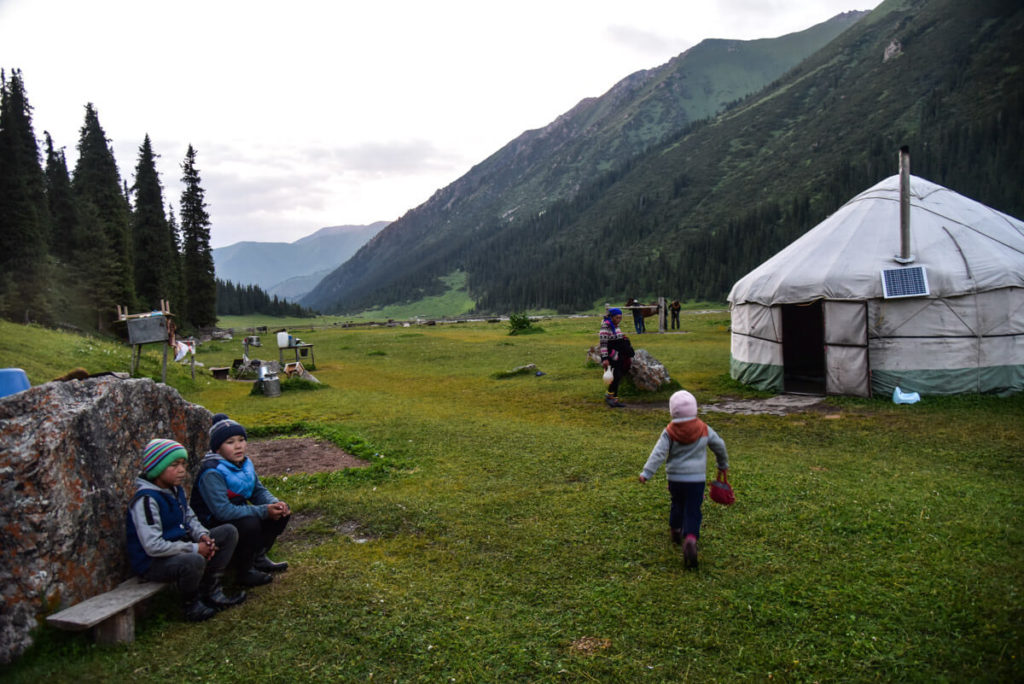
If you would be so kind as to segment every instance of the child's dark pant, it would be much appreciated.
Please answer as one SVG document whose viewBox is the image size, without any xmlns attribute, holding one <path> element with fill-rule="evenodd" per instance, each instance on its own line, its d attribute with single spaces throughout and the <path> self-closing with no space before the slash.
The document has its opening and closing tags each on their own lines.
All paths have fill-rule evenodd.
<svg viewBox="0 0 1024 684">
<path fill-rule="evenodd" d="M 204 573 L 213 576 L 222 574 L 231 560 L 238 541 L 238 534 L 236 529 L 230 525 L 221 525 L 210 530 L 210 535 L 214 540 L 218 548 L 213 558 L 208 562 L 198 553 L 185 553 L 167 557 L 153 557 L 151 566 L 144 576 L 146 580 L 162 582 L 174 582 L 182 596 L 190 597 L 196 594 Z"/>
<path fill-rule="evenodd" d="M 266 552 L 272 547 L 277 538 L 284 530 L 291 516 L 285 516 L 276 520 L 268 519 L 260 519 L 253 516 L 242 517 L 228 522 L 237 528 L 239 540 L 234 555 L 233 567 L 240 572 L 244 572 L 252 567 L 257 554 L 261 551 Z"/>
<path fill-rule="evenodd" d="M 705 482 L 682 482 L 668 481 L 668 487 L 671 498 L 671 504 L 669 522 L 671 529 L 682 529 L 683 535 L 692 534 L 699 536 L 702 519 L 702 505 L 705 487 Z"/>
</svg>

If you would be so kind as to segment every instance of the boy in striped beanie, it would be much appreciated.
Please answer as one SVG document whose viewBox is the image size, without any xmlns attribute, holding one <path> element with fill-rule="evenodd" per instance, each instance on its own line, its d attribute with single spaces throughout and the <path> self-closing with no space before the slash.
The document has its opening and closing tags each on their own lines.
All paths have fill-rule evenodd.
<svg viewBox="0 0 1024 684">
<path fill-rule="evenodd" d="M 141 458 L 142 471 L 136 481 L 136 491 L 129 503 L 126 518 L 127 551 L 132 568 L 139 576 L 151 581 L 174 582 L 182 596 L 185 618 L 191 621 L 206 620 L 218 610 L 240 603 L 246 599 L 244 592 L 232 598 L 224 594 L 221 579 L 237 544 L 237 531 L 230 524 L 209 530 L 200 523 L 189 506 L 182 485 L 187 475 L 187 451 L 180 443 L 169 439 L 152 439 L 144 448 Z"/>
</svg>

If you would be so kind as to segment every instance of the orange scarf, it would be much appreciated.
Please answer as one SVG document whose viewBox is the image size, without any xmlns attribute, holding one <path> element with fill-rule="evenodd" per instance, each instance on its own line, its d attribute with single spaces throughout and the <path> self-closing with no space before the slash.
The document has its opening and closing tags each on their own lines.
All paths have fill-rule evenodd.
<svg viewBox="0 0 1024 684">
<path fill-rule="evenodd" d="M 692 420 L 679 422 L 670 422 L 666 428 L 669 436 L 673 441 L 683 444 L 691 444 L 708 435 L 708 426 L 698 418 Z"/>
</svg>

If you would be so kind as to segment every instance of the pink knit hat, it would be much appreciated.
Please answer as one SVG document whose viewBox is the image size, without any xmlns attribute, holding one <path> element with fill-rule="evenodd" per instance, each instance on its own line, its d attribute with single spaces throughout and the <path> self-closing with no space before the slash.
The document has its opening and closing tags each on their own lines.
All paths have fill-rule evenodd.
<svg viewBox="0 0 1024 684">
<path fill-rule="evenodd" d="M 670 398 L 669 403 L 670 414 L 673 420 L 682 419 L 689 419 L 696 418 L 697 414 L 697 402 L 694 396 L 690 392 L 683 390 L 675 392 Z"/>
</svg>

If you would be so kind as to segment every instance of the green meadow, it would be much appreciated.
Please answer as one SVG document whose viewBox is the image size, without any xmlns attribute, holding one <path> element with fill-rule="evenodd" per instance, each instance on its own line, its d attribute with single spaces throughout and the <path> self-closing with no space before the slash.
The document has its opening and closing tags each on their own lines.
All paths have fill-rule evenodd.
<svg viewBox="0 0 1024 684">
<path fill-rule="evenodd" d="M 628 409 L 606 408 L 600 369 L 585 360 L 599 324 L 598 317 L 542 319 L 537 333 L 511 336 L 505 323 L 452 323 L 434 326 L 327 328 L 298 333 L 315 347 L 320 391 L 285 390 L 280 397 L 252 396 L 249 384 L 213 380 L 206 370 L 241 356 L 240 338 L 200 346 L 195 381 L 186 367 L 170 366 L 167 379 L 188 399 L 241 421 L 258 439 L 317 435 L 371 461 L 367 469 L 265 479 L 268 486 L 296 512 L 274 555 L 292 566 L 272 584 L 253 590 L 247 602 L 200 624 L 185 623 L 170 591 L 157 598 L 129 646 L 97 647 L 85 636 L 40 629 L 35 648 L 0 674 L 10 682 L 69 681 L 705 682 L 1018 681 L 1024 677 L 1024 396 L 927 398 L 913 406 L 877 399 L 831 398 L 812 410 L 783 416 L 707 413 L 702 416 L 727 441 L 737 502 L 729 508 L 706 501 L 698 571 L 684 571 L 680 551 L 668 541 L 665 471 L 643 486 L 636 477 L 666 421 L 669 393 L 624 393 Z M 758 395 L 729 380 L 728 312 L 684 312 L 681 334 L 647 334 L 632 341 L 664 363 L 674 380 L 704 403 Z M 0 365 L 23 367 L 36 385 L 80 366 L 91 372 L 128 369 L 129 347 L 106 340 L 0 322 Z M 160 354 L 147 346 L 139 374 L 160 378 Z M 277 358 L 272 334 L 249 355 Z M 533 362 L 544 375 L 506 373 Z"/>
</svg>

